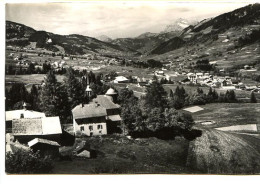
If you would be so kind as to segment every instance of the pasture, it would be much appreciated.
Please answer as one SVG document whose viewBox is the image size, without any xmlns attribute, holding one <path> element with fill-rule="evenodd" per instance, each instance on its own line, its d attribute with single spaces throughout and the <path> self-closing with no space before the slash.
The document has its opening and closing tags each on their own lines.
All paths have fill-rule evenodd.
<svg viewBox="0 0 260 184">
<path fill-rule="evenodd" d="M 182 85 L 187 93 L 190 94 L 194 94 L 196 91 L 198 87 L 202 89 L 205 95 L 206 94 L 207 94 L 209 90 L 209 87 L 205 86 L 198 86 Z M 235 90 L 235 92 L 237 99 L 241 99 L 242 100 L 247 99 L 245 100 L 249 101 L 251 92 L 250 91 L 242 90 Z M 163 84 L 164 88 L 169 94 L 170 88 L 174 93 L 177 86 L 181 86 L 181 85 L 173 84 Z M 225 89 L 218 88 L 214 88 L 218 94 L 223 93 L 225 94 L 227 90 Z M 260 100 L 260 93 L 255 93 L 256 98 L 259 100 Z"/>
<path fill-rule="evenodd" d="M 192 114 L 193 117 L 195 121 L 204 121 L 211 120 L 216 122 L 213 124 L 207 125 L 207 127 L 213 128 L 230 126 L 235 125 L 257 124 L 260 122 L 260 103 L 214 103 L 210 104 L 202 105 L 200 107 L 204 108 L 204 110 L 197 113 Z"/>
</svg>

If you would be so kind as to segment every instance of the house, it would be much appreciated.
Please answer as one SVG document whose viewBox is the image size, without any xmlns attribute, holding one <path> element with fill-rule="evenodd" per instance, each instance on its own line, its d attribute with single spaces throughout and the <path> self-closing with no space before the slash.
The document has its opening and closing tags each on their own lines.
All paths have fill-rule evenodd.
<svg viewBox="0 0 260 184">
<path fill-rule="evenodd" d="M 114 83 L 128 83 L 129 81 L 130 80 L 123 76 L 117 76 L 114 81 Z"/>
<path fill-rule="evenodd" d="M 22 110 L 17 110 L 7 111 L 5 112 L 6 120 L 6 132 L 8 133 L 12 133 L 12 120 L 16 119 L 27 118 L 27 119 L 32 118 L 42 118 L 46 117 L 44 113 L 30 110 L 24 109 L 20 109 Z"/>
<path fill-rule="evenodd" d="M 59 156 L 59 150 L 60 144 L 59 144 L 55 141 L 53 141 L 45 139 L 40 138 L 36 138 L 28 142 L 28 146 L 35 152 L 39 151 L 40 155 L 43 156 L 50 156 L 55 157 Z"/>
<path fill-rule="evenodd" d="M 147 86 L 148 82 L 148 80 L 144 78 L 138 78 L 137 81 L 138 84 L 136 85 L 139 87 L 143 86 L 141 87 L 146 86 Z"/>
<path fill-rule="evenodd" d="M 97 103 L 94 103 L 90 104 L 81 104 L 72 109 L 73 118 L 73 122 L 74 132 L 75 136 L 79 136 L 84 135 L 89 136 L 102 135 L 106 135 L 107 133 L 106 118 L 107 114 L 106 109 L 99 104 Z"/>
<path fill-rule="evenodd" d="M 164 75 L 164 71 L 155 71 L 155 75 L 165 76 Z"/>
<path fill-rule="evenodd" d="M 62 133 L 62 131 L 59 117 L 57 116 L 58 117 L 53 117 L 33 118 L 28 118 L 14 119 L 12 122 L 12 133 L 14 137 L 14 139 L 18 140 L 21 143 L 26 143 L 34 139 L 35 138 L 41 138 L 50 140 L 58 142 L 60 141 L 60 137 Z"/>
<path fill-rule="evenodd" d="M 252 68 L 248 65 L 244 65 L 244 69 L 247 70 L 251 69 Z"/>
<path fill-rule="evenodd" d="M 121 124 L 122 118 L 121 120 L 120 113 L 120 106 L 117 104 L 113 103 L 113 99 L 111 96 L 105 95 L 98 95 L 91 103 L 95 104 L 99 104 L 106 109 L 107 116 L 106 117 L 107 132 L 108 134 L 116 132 L 120 132 L 119 127 Z"/>
<path fill-rule="evenodd" d="M 196 75 L 193 73 L 188 73 L 187 76 L 188 78 L 191 82 L 196 84 L 197 83 L 196 80 Z"/>
</svg>

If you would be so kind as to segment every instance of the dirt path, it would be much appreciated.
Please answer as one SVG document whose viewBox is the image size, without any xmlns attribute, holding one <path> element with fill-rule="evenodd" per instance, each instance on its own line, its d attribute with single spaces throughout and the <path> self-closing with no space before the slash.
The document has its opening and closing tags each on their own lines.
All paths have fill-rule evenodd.
<svg viewBox="0 0 260 184">
<path fill-rule="evenodd" d="M 211 129 L 203 130 L 203 135 L 190 143 L 189 152 L 187 160 L 187 166 L 193 169 L 198 170 L 204 173 L 219 174 L 243 174 L 248 173 L 252 174 L 256 173 L 260 173 L 260 154 L 250 142 L 249 140 L 246 140 L 239 136 L 224 132 Z"/>
</svg>

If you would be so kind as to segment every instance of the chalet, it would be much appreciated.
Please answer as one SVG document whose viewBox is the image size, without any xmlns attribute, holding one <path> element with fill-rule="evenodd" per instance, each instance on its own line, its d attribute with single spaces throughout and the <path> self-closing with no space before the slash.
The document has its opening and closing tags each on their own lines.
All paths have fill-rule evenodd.
<svg viewBox="0 0 260 184">
<path fill-rule="evenodd" d="M 93 99 L 94 100 L 90 103 L 97 104 L 99 104 L 106 109 L 107 117 L 106 115 L 107 132 L 108 134 L 113 133 L 119 131 L 119 127 L 121 124 L 120 109 L 119 110 L 120 106 L 117 104 L 113 103 L 113 99 L 111 96 L 105 95 L 98 95 L 97 98 Z"/>
<path fill-rule="evenodd" d="M 74 132 L 75 136 L 79 136 L 84 135 L 89 136 L 102 135 L 106 135 L 107 133 L 106 118 L 107 114 L 106 109 L 99 104 L 97 103 L 94 103 L 90 104 L 81 104 L 72 109 L 73 118 L 73 122 Z"/>
<path fill-rule="evenodd" d="M 33 118 L 42 118 L 46 117 L 44 113 L 30 110 L 22 109 L 21 110 L 17 110 L 7 111 L 5 112 L 6 120 L 6 131 L 7 133 L 11 133 L 12 131 L 12 120 L 17 119 L 28 118 L 26 119 Z"/>
<path fill-rule="evenodd" d="M 12 122 L 12 133 L 14 137 L 14 139 L 18 140 L 21 143 L 26 143 L 35 138 L 41 138 L 59 142 L 60 140 L 60 136 L 62 133 L 62 131 L 59 117 L 45 117 L 41 118 L 30 118 L 14 119 Z"/>
<path fill-rule="evenodd" d="M 59 150 L 60 144 L 59 144 L 55 141 L 48 140 L 46 139 L 36 138 L 28 142 L 28 145 L 34 152 L 39 151 L 40 155 L 43 156 L 50 156 L 55 157 L 59 156 Z"/>
</svg>

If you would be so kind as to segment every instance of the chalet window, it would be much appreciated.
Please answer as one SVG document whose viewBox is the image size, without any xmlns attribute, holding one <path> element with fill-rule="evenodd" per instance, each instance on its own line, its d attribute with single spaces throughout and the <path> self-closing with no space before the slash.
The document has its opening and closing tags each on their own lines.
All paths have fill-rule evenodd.
<svg viewBox="0 0 260 184">
<path fill-rule="evenodd" d="M 97 128 L 99 129 L 103 129 L 103 126 L 102 125 L 98 125 Z"/>
<path fill-rule="evenodd" d="M 84 126 L 81 126 L 80 129 L 80 131 L 84 131 Z"/>
<path fill-rule="evenodd" d="M 24 118 L 24 114 L 22 112 L 20 115 L 20 118 Z"/>
<path fill-rule="evenodd" d="M 101 135 L 102 131 L 102 130 L 100 130 L 99 132 Z"/>
<path fill-rule="evenodd" d="M 89 130 L 92 131 L 93 130 L 93 126 L 91 126 L 93 125 L 89 126 Z"/>
<path fill-rule="evenodd" d="M 90 136 L 93 136 L 93 132 L 90 132 Z"/>
</svg>

